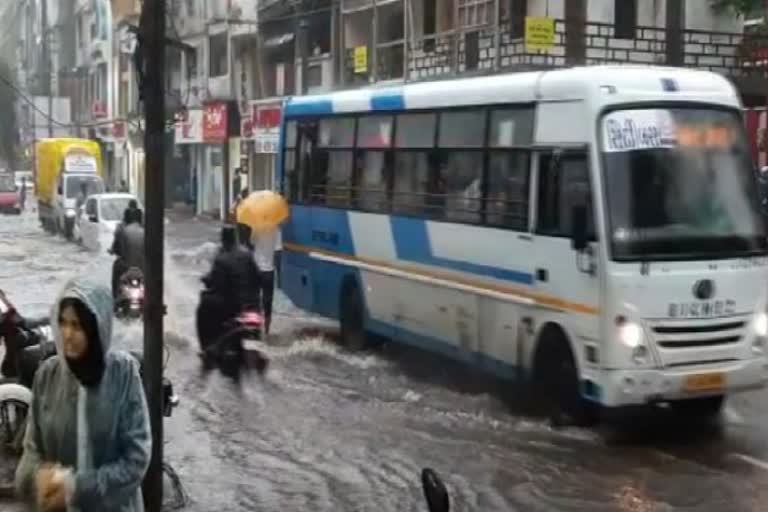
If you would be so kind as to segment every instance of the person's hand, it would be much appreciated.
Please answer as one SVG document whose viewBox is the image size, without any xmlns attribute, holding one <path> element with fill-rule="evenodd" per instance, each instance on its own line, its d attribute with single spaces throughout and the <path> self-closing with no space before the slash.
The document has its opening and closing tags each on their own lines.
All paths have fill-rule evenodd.
<svg viewBox="0 0 768 512">
<path fill-rule="evenodd" d="M 38 471 L 36 479 L 38 509 L 43 512 L 66 512 L 66 497 L 64 481 L 65 470 L 58 465 L 44 464 Z"/>
</svg>

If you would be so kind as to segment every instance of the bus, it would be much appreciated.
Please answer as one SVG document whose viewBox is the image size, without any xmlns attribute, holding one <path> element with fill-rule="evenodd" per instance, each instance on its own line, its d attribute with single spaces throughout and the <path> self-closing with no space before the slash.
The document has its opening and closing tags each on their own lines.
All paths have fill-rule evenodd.
<svg viewBox="0 0 768 512">
<path fill-rule="evenodd" d="M 600 66 L 428 82 L 290 98 L 284 105 L 278 176 L 293 213 L 283 229 L 282 289 L 298 307 L 340 321 L 341 340 L 351 348 L 361 348 L 372 333 L 465 361 L 495 375 L 531 384 L 537 401 L 582 422 L 596 411 L 615 412 L 661 405 L 707 416 L 718 415 L 727 394 L 763 387 L 766 381 L 768 251 L 738 94 L 728 80 L 710 72 L 650 66 Z"/>
</svg>

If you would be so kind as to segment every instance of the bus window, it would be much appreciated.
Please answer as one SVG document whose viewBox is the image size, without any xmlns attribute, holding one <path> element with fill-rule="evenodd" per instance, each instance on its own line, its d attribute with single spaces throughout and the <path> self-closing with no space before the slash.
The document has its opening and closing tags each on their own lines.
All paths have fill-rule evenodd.
<svg viewBox="0 0 768 512">
<path fill-rule="evenodd" d="M 391 152 L 366 150 L 359 152 L 355 167 L 358 178 L 357 189 L 357 204 L 360 209 L 375 212 L 384 212 L 388 210 L 388 188 L 391 174 L 392 162 L 392 156 Z"/>
<path fill-rule="evenodd" d="M 440 118 L 439 143 L 439 147 L 444 148 L 481 148 L 484 146 L 485 122 L 485 110 L 468 110 L 466 111 L 453 111 L 441 113 Z"/>
<path fill-rule="evenodd" d="M 391 147 L 392 140 L 393 116 L 364 116 L 359 119 L 359 125 L 357 137 L 357 147 L 369 149 L 382 149 Z"/>
<path fill-rule="evenodd" d="M 570 152 L 561 154 L 543 153 L 539 155 L 538 212 L 538 221 L 537 232 L 544 235 L 560 237 L 567 237 L 571 235 L 571 212 L 574 205 L 586 204 L 588 213 L 588 231 L 591 241 L 595 239 L 594 213 L 592 206 L 588 161 L 586 153 L 582 152 Z"/>
<path fill-rule="evenodd" d="M 289 173 L 285 174 L 288 178 L 293 200 L 300 203 L 310 202 L 311 204 L 315 190 L 313 189 L 315 177 L 314 171 L 319 165 L 315 161 L 317 154 L 316 148 L 318 135 L 318 126 L 316 121 L 302 122 L 298 127 L 298 155 L 297 168 L 292 180 Z M 325 178 L 323 174 L 321 181 L 323 188 L 325 183 Z"/>
<path fill-rule="evenodd" d="M 395 163 L 393 193 L 393 210 L 397 213 L 402 213 L 412 215 L 424 215 L 427 211 L 427 198 L 429 179 L 428 151 L 396 152 Z"/>
<path fill-rule="evenodd" d="M 286 124 L 285 148 L 283 155 L 283 173 L 284 179 L 283 188 L 283 192 L 290 201 L 298 201 L 299 197 L 299 180 L 298 169 L 296 163 L 297 127 L 295 120 Z"/>
<path fill-rule="evenodd" d="M 347 207 L 351 206 L 352 200 L 352 180 L 353 152 L 350 150 L 342 151 L 328 151 L 327 156 L 327 165 L 325 189 L 325 204 L 329 206 L 340 207 Z"/>
<path fill-rule="evenodd" d="M 521 150 L 503 151 L 492 150 L 489 159 L 488 184 L 488 195 L 486 199 L 486 223 L 492 226 L 501 227 L 522 231 L 528 231 L 529 210 L 530 152 Z"/>
<path fill-rule="evenodd" d="M 521 108 L 509 108 L 494 110 L 491 115 L 491 131 L 489 139 L 489 146 L 492 148 L 508 148 L 524 146 L 526 147 L 531 145 L 533 141 L 534 113 L 534 109 L 529 107 Z"/>
<path fill-rule="evenodd" d="M 436 114 L 432 113 L 419 113 L 415 114 L 405 114 L 397 116 L 396 148 L 433 148 L 435 143 L 436 125 Z"/>
</svg>

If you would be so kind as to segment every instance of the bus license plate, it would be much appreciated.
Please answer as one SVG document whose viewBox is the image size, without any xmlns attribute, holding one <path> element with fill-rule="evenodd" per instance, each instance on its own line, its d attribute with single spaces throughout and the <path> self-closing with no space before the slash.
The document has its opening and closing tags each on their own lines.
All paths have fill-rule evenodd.
<svg viewBox="0 0 768 512">
<path fill-rule="evenodd" d="M 725 386 L 725 374 L 721 373 L 707 373 L 688 376 L 685 380 L 684 387 L 685 391 L 693 392 L 710 391 L 715 391 L 722 390 Z"/>
</svg>

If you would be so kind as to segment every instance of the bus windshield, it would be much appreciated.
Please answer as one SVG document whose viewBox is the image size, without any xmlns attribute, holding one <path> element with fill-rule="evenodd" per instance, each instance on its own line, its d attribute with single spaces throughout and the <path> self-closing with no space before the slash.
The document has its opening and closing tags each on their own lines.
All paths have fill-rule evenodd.
<svg viewBox="0 0 768 512">
<path fill-rule="evenodd" d="M 756 183 L 740 117 L 733 111 L 696 108 L 675 108 L 671 109 L 635 109 L 609 112 L 602 119 L 602 148 L 611 245 L 614 259 L 623 261 L 725 258 L 765 254 L 768 247 L 763 220 L 760 214 Z"/>
</svg>

